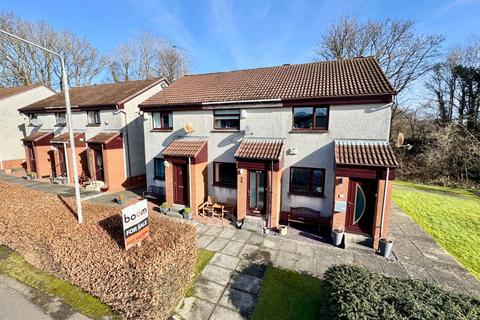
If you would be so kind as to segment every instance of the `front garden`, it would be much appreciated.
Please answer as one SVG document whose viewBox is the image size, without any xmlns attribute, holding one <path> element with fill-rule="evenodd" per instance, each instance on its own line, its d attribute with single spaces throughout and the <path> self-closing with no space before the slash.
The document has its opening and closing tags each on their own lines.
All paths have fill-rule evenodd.
<svg viewBox="0 0 480 320">
<path fill-rule="evenodd" d="M 55 276 L 44 278 L 48 281 L 59 285 L 55 288 L 54 284 L 42 289 L 48 293 L 59 294 L 48 290 L 58 290 L 62 292 L 73 292 L 72 300 L 76 300 L 78 295 L 85 297 L 94 296 L 100 300 L 85 300 L 87 309 L 96 304 L 92 311 L 73 306 L 96 319 L 99 314 L 110 312 L 105 304 L 111 307 L 116 314 L 126 319 L 167 319 L 187 289 L 194 274 L 197 254 L 195 228 L 191 225 L 153 214 L 149 217 L 150 237 L 139 246 L 124 252 L 123 245 L 122 222 L 119 208 L 83 203 L 85 224 L 78 225 L 73 209 L 74 201 L 0 181 L 0 244 L 9 247 L 19 254 L 29 263 L 47 274 Z M 25 268 L 19 268 L 17 274 L 19 280 L 33 286 L 27 279 L 22 279 L 27 273 Z M 65 291 L 66 282 L 75 285 Z M 65 280 L 57 283 L 55 278 Z M 68 303 L 70 299 L 63 297 Z M 1 267 L 8 268 L 8 264 Z"/>
<path fill-rule="evenodd" d="M 479 231 L 480 227 L 480 197 L 471 190 L 426 185 L 397 181 L 394 186 L 392 200 L 407 214 L 464 266 L 471 273 L 480 279 L 480 255 L 478 249 L 480 245 Z"/>
</svg>

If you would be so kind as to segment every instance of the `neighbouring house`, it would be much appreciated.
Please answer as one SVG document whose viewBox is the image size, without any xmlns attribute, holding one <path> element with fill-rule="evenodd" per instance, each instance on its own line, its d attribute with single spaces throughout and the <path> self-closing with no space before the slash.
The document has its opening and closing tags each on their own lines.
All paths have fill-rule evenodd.
<svg viewBox="0 0 480 320">
<path fill-rule="evenodd" d="M 70 93 L 73 127 L 78 171 L 82 183 L 92 188 L 114 191 L 145 184 L 145 170 L 143 122 L 138 104 L 156 94 L 169 85 L 164 78 L 71 88 Z M 48 178 L 65 183 L 73 183 L 72 162 L 66 116 L 64 92 L 31 104 L 18 110 L 26 116 L 27 135 L 23 140 L 27 162 L 28 171 L 35 172 L 39 178 Z"/>
<path fill-rule="evenodd" d="M 25 154 L 23 145 L 21 139 L 25 137 L 25 128 L 24 119 L 22 115 L 18 113 L 18 109 L 44 99 L 55 94 L 55 92 L 44 85 L 38 84 L 25 86 L 0 88 L 0 170 L 21 169 L 25 164 Z"/>
<path fill-rule="evenodd" d="M 387 236 L 391 186 L 387 181 L 394 178 L 397 163 L 389 144 L 389 138 L 392 100 L 396 93 L 373 57 L 346 60 L 322 62 L 184 76 L 169 87 L 141 103 L 140 108 L 144 112 L 145 148 L 147 184 L 165 188 L 167 204 L 191 206 L 194 214 L 199 214 L 199 206 L 210 196 L 223 203 L 235 203 L 236 209 L 235 218 L 239 224 L 251 221 L 262 221 L 268 228 L 278 228 L 280 221 L 305 223 L 341 229 L 371 237 L 376 248 L 382 228 L 382 236 Z"/>
</svg>

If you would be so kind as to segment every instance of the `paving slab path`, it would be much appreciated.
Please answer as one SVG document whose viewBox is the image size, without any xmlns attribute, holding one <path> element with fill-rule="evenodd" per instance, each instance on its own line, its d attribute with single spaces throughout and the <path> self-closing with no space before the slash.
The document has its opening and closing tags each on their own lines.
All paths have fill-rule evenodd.
<svg viewBox="0 0 480 320">
<path fill-rule="evenodd" d="M 273 235 L 265 235 L 233 228 L 201 224 L 193 221 L 197 231 L 199 248 L 215 251 L 214 255 L 201 274 L 195 285 L 194 296 L 185 298 L 178 304 L 173 319 L 248 319 L 253 314 L 267 265 L 270 264 L 276 267 L 295 271 L 321 278 L 328 267 L 335 264 L 351 264 L 365 267 L 369 270 L 393 277 L 420 279 L 425 279 L 453 291 L 471 294 L 480 297 L 480 282 L 462 267 L 422 229 L 393 203 L 389 234 L 395 239 L 393 254 L 387 259 L 378 255 L 370 248 L 353 247 L 345 249 L 337 248 L 324 242 L 315 243 L 298 241 Z"/>
</svg>

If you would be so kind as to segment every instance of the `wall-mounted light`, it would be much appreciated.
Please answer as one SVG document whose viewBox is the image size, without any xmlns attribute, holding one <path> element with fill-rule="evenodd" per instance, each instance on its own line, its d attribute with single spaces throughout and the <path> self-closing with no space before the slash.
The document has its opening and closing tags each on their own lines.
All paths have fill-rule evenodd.
<svg viewBox="0 0 480 320">
<path fill-rule="evenodd" d="M 290 148 L 288 153 L 290 154 L 288 155 L 296 155 L 297 153 L 297 148 L 293 147 L 291 148 Z"/>
<path fill-rule="evenodd" d="M 164 161 L 164 164 L 165 168 L 169 168 L 170 167 L 170 163 L 168 161 Z"/>
</svg>

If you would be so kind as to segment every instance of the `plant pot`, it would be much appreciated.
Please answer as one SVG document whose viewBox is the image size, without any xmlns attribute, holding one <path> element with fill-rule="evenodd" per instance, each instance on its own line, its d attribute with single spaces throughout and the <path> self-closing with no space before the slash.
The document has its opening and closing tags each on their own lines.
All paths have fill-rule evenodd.
<svg viewBox="0 0 480 320">
<path fill-rule="evenodd" d="M 379 250 L 380 254 L 386 258 L 389 256 L 392 250 L 393 244 L 393 240 L 389 239 L 381 238 L 379 242 Z"/>
<path fill-rule="evenodd" d="M 270 233 L 270 229 L 267 227 L 263 227 L 263 229 L 262 229 L 264 234 L 269 234 Z"/>
<path fill-rule="evenodd" d="M 4 170 L 5 174 L 11 174 L 12 173 L 12 169 L 6 169 Z"/>
<path fill-rule="evenodd" d="M 184 213 L 186 212 L 183 213 L 184 219 L 188 220 L 192 220 L 192 215 L 191 211 L 190 213 Z"/>
<path fill-rule="evenodd" d="M 283 225 L 280 225 L 279 229 L 280 235 L 285 236 L 287 235 L 287 226 Z"/>
<path fill-rule="evenodd" d="M 340 246 L 340 245 L 342 242 L 344 234 L 344 231 L 339 229 L 333 229 L 331 235 L 333 243 L 336 246 Z"/>
<path fill-rule="evenodd" d="M 166 208 L 160 207 L 160 211 L 162 214 L 166 214 L 168 212 L 169 208 L 167 206 Z"/>
</svg>

